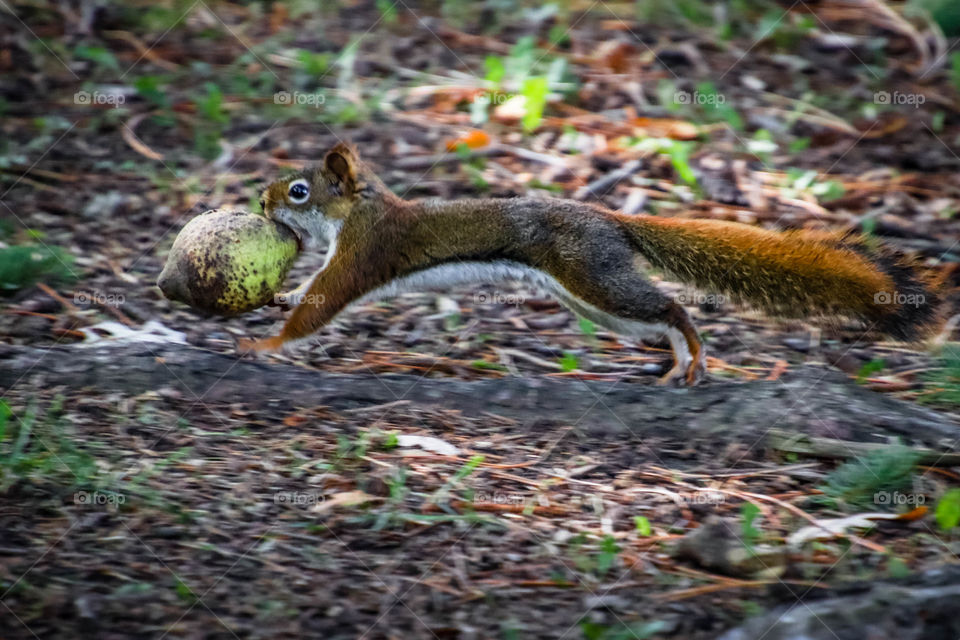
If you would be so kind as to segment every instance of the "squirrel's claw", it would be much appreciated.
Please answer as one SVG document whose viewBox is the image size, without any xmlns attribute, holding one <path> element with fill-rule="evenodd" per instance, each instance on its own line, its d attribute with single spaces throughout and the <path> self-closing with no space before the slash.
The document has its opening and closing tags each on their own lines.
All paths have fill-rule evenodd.
<svg viewBox="0 0 960 640">
<path fill-rule="evenodd" d="M 279 308 L 280 310 L 285 312 L 290 310 L 292 308 L 287 299 L 278 294 L 275 298 L 267 302 L 266 306 Z"/>
<path fill-rule="evenodd" d="M 675 365 L 666 373 L 657 379 L 656 384 L 658 386 L 668 386 L 673 384 L 678 381 L 683 379 L 685 371 L 683 367 Z"/>
<path fill-rule="evenodd" d="M 239 354 L 244 355 L 276 351 L 282 347 L 284 341 L 278 336 L 274 336 L 269 338 L 260 340 L 254 340 L 247 338 L 240 338 L 237 342 L 237 350 Z"/>
<path fill-rule="evenodd" d="M 694 386 L 700 382 L 705 376 L 706 370 L 705 363 L 702 358 L 695 358 L 687 363 L 682 362 L 678 362 L 665 374 L 658 379 L 656 384 L 660 386 L 665 386 L 674 383 L 684 383 L 688 386 Z"/>
<path fill-rule="evenodd" d="M 701 359 L 695 359 L 688 367 L 685 373 L 685 378 L 687 386 L 694 386 L 704 379 L 706 375 L 706 369 L 705 362 Z"/>
</svg>

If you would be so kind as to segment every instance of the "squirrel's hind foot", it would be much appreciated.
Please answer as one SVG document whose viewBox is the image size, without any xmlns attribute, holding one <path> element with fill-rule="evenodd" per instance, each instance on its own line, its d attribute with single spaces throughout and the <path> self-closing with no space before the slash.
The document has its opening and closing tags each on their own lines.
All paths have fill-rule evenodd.
<svg viewBox="0 0 960 640">
<path fill-rule="evenodd" d="M 678 362 L 665 374 L 658 379 L 656 384 L 659 386 L 665 386 L 673 384 L 684 384 L 687 386 L 695 386 L 705 378 L 706 370 L 704 361 L 701 359 L 693 359 L 687 363 Z"/>
<path fill-rule="evenodd" d="M 684 382 L 688 386 L 694 386 L 705 377 L 706 369 L 706 363 L 705 352 L 695 327 L 684 310 L 678 305 L 674 305 L 672 309 L 672 319 L 671 328 L 665 332 L 670 344 L 674 359 L 674 366 L 658 380 L 658 385 L 667 385 L 675 381 L 679 383 Z"/>
</svg>

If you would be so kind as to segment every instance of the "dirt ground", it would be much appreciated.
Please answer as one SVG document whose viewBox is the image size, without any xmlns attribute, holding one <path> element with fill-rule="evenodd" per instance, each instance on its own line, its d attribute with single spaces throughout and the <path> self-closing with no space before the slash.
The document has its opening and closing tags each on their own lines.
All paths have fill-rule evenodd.
<svg viewBox="0 0 960 640">
<path fill-rule="evenodd" d="M 519 5 L 501 14 L 483 3 L 348 3 L 309 10 L 294 3 L 11 4 L 0 15 L 0 187 L 1 249 L 19 244 L 63 250 L 65 278 L 43 277 L 0 300 L 0 638 L 712 638 L 780 607 L 802 611 L 858 585 L 900 580 L 958 563 L 959 529 L 941 527 L 934 506 L 960 484 L 960 415 L 941 347 L 958 339 L 950 325 L 928 344 L 899 344 L 845 319 L 771 320 L 720 297 L 650 276 L 688 307 L 710 354 L 708 381 L 693 390 L 652 387 L 671 364 L 667 343 L 633 343 L 586 323 L 535 289 L 487 285 L 413 294 L 351 309 L 292 353 L 252 361 L 235 358 L 235 338 L 275 334 L 287 314 L 270 307 L 229 319 L 207 317 L 164 299 L 154 284 L 176 233 L 194 214 L 227 204 L 255 208 L 260 189 L 285 171 L 315 162 L 338 140 L 351 140 L 393 190 L 407 197 L 573 197 L 652 214 L 735 220 L 764 226 L 866 232 L 914 255 L 945 284 L 944 318 L 957 314 L 960 102 L 948 59 L 954 41 L 918 18 L 861 11 L 854 20 L 840 1 L 754 9 L 715 24 L 642 14 L 632 3 L 566 3 L 556 12 Z M 868 502 L 828 498 L 832 474 L 845 462 L 869 459 L 866 442 L 909 460 L 906 485 L 878 483 Z M 554 82 L 541 119 L 528 129 L 506 106 L 531 75 Z M 898 515 L 805 543 L 790 539 L 811 522 L 863 513 Z M 302 256 L 288 279 L 294 285 L 323 262 L 320 254 Z M 103 364 L 58 376 L 97 347 L 106 349 Z M 545 384 L 543 411 L 509 394 Z M 479 408 L 461 399 L 483 389 L 510 399 Z M 490 93 L 484 121 L 471 121 L 471 100 Z M 634 160 L 637 170 L 608 184 L 603 179 Z M 275 389 L 289 377 L 300 385 L 289 397 Z M 896 443 L 925 451 L 911 459 Z"/>
</svg>

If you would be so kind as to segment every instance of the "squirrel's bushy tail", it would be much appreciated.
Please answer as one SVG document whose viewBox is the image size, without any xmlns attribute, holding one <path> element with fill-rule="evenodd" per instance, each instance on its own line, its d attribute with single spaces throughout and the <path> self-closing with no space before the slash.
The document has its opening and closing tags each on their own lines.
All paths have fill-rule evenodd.
<svg viewBox="0 0 960 640">
<path fill-rule="evenodd" d="M 749 303 L 775 315 L 796 317 L 820 314 L 848 316 L 861 319 L 871 327 L 899 339 L 910 340 L 921 336 L 932 328 L 937 319 L 938 296 L 933 285 L 925 280 L 907 258 L 893 250 L 870 242 L 865 238 L 809 230 L 776 232 L 742 224 L 708 220 L 665 218 L 649 216 L 619 216 L 642 254 L 653 264 L 683 281 L 702 288 L 727 294 L 736 301 Z"/>
</svg>

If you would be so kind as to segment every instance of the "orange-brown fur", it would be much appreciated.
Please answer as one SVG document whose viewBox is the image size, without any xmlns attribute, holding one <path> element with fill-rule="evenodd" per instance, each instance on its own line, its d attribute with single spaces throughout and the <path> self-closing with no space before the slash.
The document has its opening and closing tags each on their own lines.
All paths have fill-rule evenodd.
<svg viewBox="0 0 960 640">
<path fill-rule="evenodd" d="M 634 230 L 643 253 L 651 262 L 683 280 L 713 290 L 724 291 L 778 314 L 841 311 L 859 314 L 867 312 L 873 307 L 874 292 L 892 290 L 893 281 L 864 258 L 839 244 L 839 237 L 819 232 L 793 231 L 778 233 L 759 228 L 707 220 L 667 219 L 644 216 L 624 221 Z M 683 245 L 682 253 L 671 249 Z"/>
<path fill-rule="evenodd" d="M 705 220 L 667 219 L 648 216 L 622 217 L 634 232 L 643 254 L 653 264 L 664 269 L 679 279 L 710 290 L 720 291 L 779 316 L 804 317 L 816 314 L 852 316 L 863 320 L 882 331 L 900 338 L 914 338 L 934 323 L 938 298 L 933 283 L 924 280 L 907 258 L 881 246 L 870 248 L 862 237 L 812 230 L 776 232 L 734 223 Z M 896 298 L 910 296 L 909 302 L 897 304 Z"/>
</svg>

